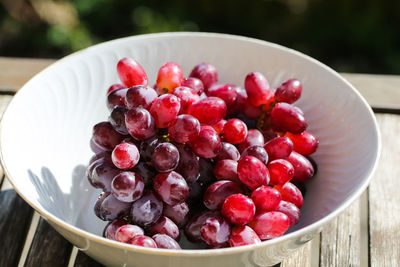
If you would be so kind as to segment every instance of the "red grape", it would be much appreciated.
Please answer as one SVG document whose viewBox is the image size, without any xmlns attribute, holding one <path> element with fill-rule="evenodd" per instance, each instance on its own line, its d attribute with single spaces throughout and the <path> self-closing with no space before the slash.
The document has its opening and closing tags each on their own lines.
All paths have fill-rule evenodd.
<svg viewBox="0 0 400 267">
<path fill-rule="evenodd" d="M 178 86 L 180 87 L 175 88 L 172 94 L 176 96 L 180 99 L 180 105 L 181 105 L 179 113 L 184 114 L 188 113 L 188 110 L 191 105 L 195 102 L 199 101 L 200 100 L 200 96 L 191 90 L 190 88 L 182 86 Z"/>
<path fill-rule="evenodd" d="M 157 197 L 154 192 L 150 191 L 146 191 L 141 198 L 134 202 L 132 206 L 130 214 L 132 222 L 140 226 L 145 227 L 150 225 L 156 222 L 161 216 L 163 209 L 163 203 Z"/>
<path fill-rule="evenodd" d="M 199 156 L 205 158 L 212 158 L 218 155 L 222 148 L 221 142 L 220 138 L 213 128 L 210 126 L 204 125 L 206 126 L 201 126 L 199 134 L 195 137 L 192 138 L 189 142 L 189 144 L 195 153 Z"/>
<path fill-rule="evenodd" d="M 279 191 L 274 188 L 267 186 L 261 186 L 252 192 L 251 197 L 256 207 L 257 211 L 257 212 L 264 211 L 271 211 L 275 210 L 278 206 L 282 198 L 282 197 Z"/>
<path fill-rule="evenodd" d="M 203 200 L 204 204 L 208 209 L 213 210 L 220 210 L 226 198 L 231 195 L 235 194 L 242 193 L 242 190 L 238 184 L 232 181 L 225 180 L 221 180 L 214 183 L 210 185 L 207 189 L 204 194 Z"/>
<path fill-rule="evenodd" d="M 142 196 L 144 189 L 144 182 L 141 176 L 133 172 L 122 172 L 116 176 L 115 176 L 111 184 L 112 189 L 112 193 L 114 197 L 121 201 L 126 202 L 132 202 L 138 199 Z"/>
<path fill-rule="evenodd" d="M 158 97 L 153 103 L 150 109 L 150 112 L 153 117 L 158 128 L 165 128 L 169 126 L 171 122 L 175 120 L 179 112 L 180 108 L 180 102 L 179 98 L 174 95 L 169 94 L 165 94 Z"/>
<path fill-rule="evenodd" d="M 303 131 L 302 133 L 298 134 L 286 133 L 285 136 L 289 138 L 290 138 L 293 143 L 293 150 L 303 155 L 309 155 L 313 153 L 317 150 L 318 145 L 318 141 L 314 135 L 307 131 Z"/>
<path fill-rule="evenodd" d="M 291 140 L 289 138 L 285 137 L 277 137 L 269 141 L 264 145 L 264 149 L 265 149 L 269 157 L 269 161 L 271 161 L 277 159 L 286 159 L 291 153 L 293 149 L 293 144 Z"/>
<path fill-rule="evenodd" d="M 224 126 L 225 125 L 227 121 L 224 119 L 221 120 L 217 123 L 212 126 L 214 129 L 218 134 L 221 134 L 222 130 L 223 130 Z"/>
<path fill-rule="evenodd" d="M 308 181 L 314 174 L 314 170 L 313 166 L 309 160 L 305 157 L 298 153 L 294 151 L 289 155 L 290 156 L 286 159 L 293 165 L 294 169 L 294 174 L 293 179 L 294 181 L 303 182 Z"/>
<path fill-rule="evenodd" d="M 273 187 L 278 190 L 281 194 L 282 198 L 282 200 L 295 204 L 299 209 L 302 207 L 303 203 L 303 197 L 301 191 L 293 184 L 289 182 L 285 183 L 287 184 L 275 186 Z"/>
<path fill-rule="evenodd" d="M 96 124 L 93 128 L 93 140 L 96 144 L 102 148 L 107 151 L 112 151 L 116 145 L 118 145 L 125 137 L 125 136 L 115 131 L 110 122 L 101 122 Z"/>
<path fill-rule="evenodd" d="M 242 194 L 234 194 L 226 198 L 223 204 L 222 209 L 222 213 L 226 220 L 232 224 L 237 225 L 244 225 L 251 221 L 255 214 L 256 209 L 254 204 L 252 200 L 248 197 Z"/>
<path fill-rule="evenodd" d="M 214 217 L 206 219 L 206 220 L 200 230 L 202 239 L 209 245 L 215 245 L 222 244 L 226 243 L 229 239 L 230 233 L 230 226 L 228 222 L 222 218 L 212 218 Z"/>
<path fill-rule="evenodd" d="M 239 119 L 234 119 L 236 118 L 232 119 L 229 119 L 225 125 L 224 126 L 222 133 L 222 137 L 225 141 L 230 143 L 233 144 L 238 144 L 242 142 L 246 139 L 248 130 L 246 124 L 242 121 Z"/>
<path fill-rule="evenodd" d="M 292 164 L 288 161 L 283 159 L 278 159 L 270 162 L 267 166 L 268 169 L 270 174 L 270 184 L 273 185 L 282 185 L 289 181 L 293 178 L 294 174 L 294 168 Z"/>
<path fill-rule="evenodd" d="M 232 247 L 243 246 L 253 244 L 261 243 L 261 241 L 257 234 L 254 231 L 254 230 L 247 226 L 236 226 L 231 229 L 231 235 L 229 241 L 230 246 Z"/>
<path fill-rule="evenodd" d="M 137 235 L 132 238 L 132 239 L 127 242 L 130 244 L 145 247 L 153 248 L 157 248 L 157 246 L 154 240 L 151 238 L 147 236 L 143 235 Z"/>
<path fill-rule="evenodd" d="M 126 93 L 125 100 L 126 107 L 129 109 L 134 108 L 141 108 L 148 109 L 152 106 L 151 105 L 155 100 L 158 96 L 155 90 L 149 86 L 145 85 L 138 85 L 128 89 Z"/>
<path fill-rule="evenodd" d="M 267 80 L 261 73 L 257 72 L 251 72 L 246 76 L 245 81 L 245 87 L 250 103 L 255 106 L 260 106 L 267 103 L 273 95 L 271 93 L 269 84 Z"/>
<path fill-rule="evenodd" d="M 281 200 L 279 204 L 275 210 L 281 212 L 285 214 L 289 217 L 290 221 L 290 226 L 293 226 L 297 224 L 300 219 L 301 213 L 299 209 L 295 204 Z"/>
<path fill-rule="evenodd" d="M 197 119 L 192 116 L 183 114 L 184 115 L 179 115 L 175 121 L 169 126 L 168 131 L 169 134 L 171 139 L 176 142 L 181 143 L 185 143 L 187 142 L 194 137 L 197 136 L 200 131 L 200 123 Z"/>
<path fill-rule="evenodd" d="M 125 224 L 117 229 L 115 233 L 115 240 L 120 242 L 127 243 L 135 236 L 138 235 L 144 235 L 144 233 L 143 229 L 138 226 L 129 224 Z"/>
<path fill-rule="evenodd" d="M 263 163 L 258 159 L 252 156 L 245 156 L 239 160 L 237 169 L 239 178 L 241 182 L 247 186 L 250 190 L 254 190 L 258 187 L 264 185 L 268 185 L 270 179 L 268 170 L 264 163 Z"/>
<path fill-rule="evenodd" d="M 215 97 L 206 97 L 194 103 L 190 106 L 187 113 L 195 117 L 203 124 L 214 125 L 225 117 L 227 108 L 225 103 L 222 99 Z"/>
<path fill-rule="evenodd" d="M 247 94 L 245 90 L 241 90 L 238 94 L 235 106 L 237 110 L 241 112 L 245 117 L 251 120 L 256 120 L 263 114 L 263 110 L 261 106 L 256 107 L 252 105 L 249 101 Z"/>
<path fill-rule="evenodd" d="M 215 165 L 213 171 L 215 176 L 217 180 L 229 180 L 231 181 L 240 183 L 240 181 L 238 177 L 237 168 L 238 163 L 235 161 L 230 159 L 226 159 L 224 160 L 218 161 Z"/>
<path fill-rule="evenodd" d="M 191 77 L 187 78 L 185 78 L 182 83 L 182 87 L 183 86 L 191 88 L 191 91 L 199 95 L 201 95 L 204 91 L 204 86 L 201 80 L 197 78 Z"/>
<path fill-rule="evenodd" d="M 277 88 L 274 95 L 277 102 L 285 102 L 291 104 L 298 100 L 300 98 L 302 90 L 302 85 L 300 81 L 296 79 L 289 79 Z"/>
<path fill-rule="evenodd" d="M 142 108 L 134 108 L 129 110 L 128 110 L 125 116 L 125 124 L 128 131 L 131 136 L 137 140 L 141 141 L 145 139 L 149 138 L 155 135 L 156 131 L 156 127 L 155 122 L 153 118 L 147 110 Z"/>
<path fill-rule="evenodd" d="M 162 216 L 155 224 L 151 225 L 148 229 L 150 235 L 161 234 L 165 234 L 176 240 L 179 240 L 180 236 L 179 235 L 179 229 L 177 225 L 170 219 L 168 217 Z"/>
<path fill-rule="evenodd" d="M 261 240 L 268 240 L 283 235 L 288 229 L 290 225 L 290 221 L 289 217 L 285 214 L 281 212 L 275 211 L 268 212 L 262 212 L 256 215 L 252 221 L 248 224 L 257 234 Z"/>
<path fill-rule="evenodd" d="M 238 93 L 236 90 L 236 86 L 231 84 L 213 84 L 207 91 L 207 96 L 211 97 L 212 96 L 221 98 L 225 102 L 227 107 L 228 113 L 231 113 L 230 110 L 232 110 L 233 106 L 235 103 Z"/>
<path fill-rule="evenodd" d="M 189 193 L 189 189 L 188 185 L 183 177 L 179 174 L 173 171 L 166 173 L 159 173 L 154 179 L 153 183 L 154 189 L 160 197 L 166 204 L 170 205 L 174 205 L 183 202 L 187 199 Z"/>
<path fill-rule="evenodd" d="M 183 81 L 183 73 L 181 67 L 177 64 L 173 62 L 168 62 L 165 64 L 159 69 L 157 79 L 157 87 L 164 93 L 171 93 L 176 87 L 181 86 L 181 85 Z"/>
<path fill-rule="evenodd" d="M 125 57 L 120 60 L 117 65 L 117 71 L 120 79 L 126 87 L 131 87 L 137 85 L 146 85 L 148 84 L 148 80 L 147 76 L 145 72 L 138 62 L 131 58 L 129 58 Z"/>
<path fill-rule="evenodd" d="M 242 152 L 248 147 L 253 146 L 264 146 L 264 138 L 262 134 L 259 130 L 255 129 L 250 129 L 249 128 L 248 133 L 244 141 L 239 144 L 239 152 L 243 153 Z"/>
<path fill-rule="evenodd" d="M 201 80 L 204 86 L 205 90 L 207 90 L 211 85 L 215 84 L 218 80 L 218 73 L 216 67 L 210 64 L 206 63 L 203 63 L 196 65 L 191 72 L 189 76 L 197 78 Z"/>
<path fill-rule="evenodd" d="M 167 235 L 163 234 L 155 234 L 157 235 L 153 235 L 152 238 L 155 242 L 157 244 L 157 248 L 168 249 L 174 249 L 181 250 L 181 248 L 180 246 L 174 239 Z"/>
<path fill-rule="evenodd" d="M 287 131 L 296 134 L 303 132 L 307 128 L 308 124 L 306 120 L 303 115 L 299 112 L 297 108 L 296 108 L 290 104 L 285 103 L 277 103 L 274 107 L 271 112 L 271 119 L 275 129 L 283 132 Z"/>
<path fill-rule="evenodd" d="M 140 158 L 139 152 L 137 148 L 134 144 L 126 142 L 117 145 L 114 149 L 112 153 L 112 160 L 115 166 L 121 169 L 125 170 L 133 168 L 137 163 L 139 160 L 139 156 Z"/>
</svg>

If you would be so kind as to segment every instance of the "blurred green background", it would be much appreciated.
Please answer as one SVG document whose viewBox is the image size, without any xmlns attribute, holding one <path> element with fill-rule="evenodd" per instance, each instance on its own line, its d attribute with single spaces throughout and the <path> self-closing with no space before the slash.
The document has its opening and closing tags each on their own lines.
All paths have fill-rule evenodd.
<svg viewBox="0 0 400 267">
<path fill-rule="evenodd" d="M 319 60 L 339 71 L 348 72 L 400 74 L 400 0 L 368 0 L 362 1 L 340 0 L 265 0 L 261 1 L 243 0 L 224 0 L 186 1 L 182 0 L 162 1 L 148 0 L 144 1 L 126 0 L 0 0 L 0 56 L 59 58 L 72 52 L 103 41 L 126 36 L 146 33 L 170 31 L 200 31 L 229 33 L 253 37 L 277 43 L 298 50 Z"/>
</svg>

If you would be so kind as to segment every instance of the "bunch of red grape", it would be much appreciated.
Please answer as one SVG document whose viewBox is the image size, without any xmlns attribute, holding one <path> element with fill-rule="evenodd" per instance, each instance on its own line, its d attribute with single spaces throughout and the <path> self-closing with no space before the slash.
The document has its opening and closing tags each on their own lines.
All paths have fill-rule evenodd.
<svg viewBox="0 0 400 267">
<path fill-rule="evenodd" d="M 302 111 L 292 104 L 301 97 L 302 83 L 295 79 L 288 80 L 273 91 L 267 80 L 261 73 L 253 72 L 246 75 L 244 83 L 245 90 L 234 84 L 218 84 L 218 71 L 212 64 L 202 63 L 194 67 L 188 78 L 184 78 L 182 70 L 176 63 L 168 62 L 159 69 L 156 85 L 149 87 L 146 73 L 136 61 L 130 58 L 123 58 L 118 62 L 117 69 L 122 84 L 114 84 L 108 89 L 107 104 L 110 114 L 108 121 L 98 123 L 93 128 L 91 147 L 96 154 L 91 158 L 87 173 L 90 184 L 103 190 L 94 207 L 95 214 L 102 220 L 110 221 L 103 232 L 106 238 L 140 246 L 173 249 L 181 249 L 177 242 L 183 232 L 190 242 L 205 242 L 209 248 L 233 247 L 257 243 L 280 236 L 299 221 L 303 198 L 300 187 L 314 175 L 315 162 L 308 156 L 317 150 L 318 140 L 307 130 L 307 122 Z"/>
</svg>

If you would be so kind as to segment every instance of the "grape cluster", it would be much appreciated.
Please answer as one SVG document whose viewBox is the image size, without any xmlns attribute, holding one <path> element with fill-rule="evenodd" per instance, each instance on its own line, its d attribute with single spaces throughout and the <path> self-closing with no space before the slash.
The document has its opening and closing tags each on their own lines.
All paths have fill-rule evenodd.
<svg viewBox="0 0 400 267">
<path fill-rule="evenodd" d="M 244 89 L 234 84 L 218 84 L 218 71 L 212 64 L 202 63 L 194 67 L 188 78 L 184 78 L 182 70 L 178 64 L 169 61 L 159 69 L 156 85 L 149 87 L 146 73 L 135 59 L 123 58 L 117 63 L 117 71 L 123 84 L 114 84 L 107 90 L 107 106 L 110 112 L 109 120 L 94 125 L 91 147 L 95 154 L 90 160 L 87 172 L 87 177 L 92 186 L 102 190 L 94 207 L 95 214 L 102 220 L 110 221 L 103 232 L 106 238 L 140 246 L 171 249 L 181 249 L 178 242 L 183 232 L 190 242 L 205 242 L 209 248 L 233 247 L 257 243 L 280 236 L 299 221 L 303 202 L 302 183 L 314 176 L 316 165 L 309 155 L 315 152 L 318 146 L 318 141 L 315 136 L 306 130 L 308 125 L 301 109 L 292 104 L 301 97 L 302 83 L 295 79 L 289 79 L 273 91 L 266 78 L 259 72 L 249 73 L 245 78 Z"/>
</svg>

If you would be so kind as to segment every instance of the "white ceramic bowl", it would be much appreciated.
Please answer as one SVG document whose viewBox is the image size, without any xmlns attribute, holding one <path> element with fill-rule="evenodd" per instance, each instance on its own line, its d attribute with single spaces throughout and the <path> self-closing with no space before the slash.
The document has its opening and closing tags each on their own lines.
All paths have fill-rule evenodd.
<svg viewBox="0 0 400 267">
<path fill-rule="evenodd" d="M 18 193 L 47 220 L 57 231 L 87 254 L 105 265 L 145 266 L 265 266 L 279 262 L 288 254 L 317 235 L 324 225 L 340 213 L 354 201 L 368 185 L 376 165 L 380 149 L 379 131 L 373 114 L 367 103 L 351 85 L 333 70 L 313 59 L 298 52 L 271 43 L 238 36 L 204 33 L 161 33 L 124 38 L 97 45 L 71 55 L 57 62 L 34 77 L 17 93 L 4 114 L 1 126 L 1 160 L 6 174 Z M 85 177 L 85 167 L 92 153 L 89 147 L 92 125 L 107 118 L 105 99 L 106 88 L 117 81 L 116 64 L 119 59 L 127 56 L 132 57 L 139 61 L 149 75 L 150 84 L 154 82 L 159 67 L 167 61 L 178 62 L 187 76 L 193 66 L 201 62 L 209 62 L 215 65 L 219 71 L 221 82 L 229 82 L 243 85 L 245 75 L 252 71 L 262 72 L 274 87 L 289 78 L 296 77 L 303 82 L 303 94 L 297 105 L 301 107 L 309 122 L 309 129 L 319 138 L 320 146 L 314 157 L 319 167 L 318 174 L 308 185 L 300 223 L 283 236 L 260 244 L 234 248 L 210 250 L 186 250 L 178 251 L 146 248 L 127 245 L 105 239 L 100 235 L 105 224 L 94 216 L 93 205 L 99 192 L 91 187 Z"/>
</svg>

